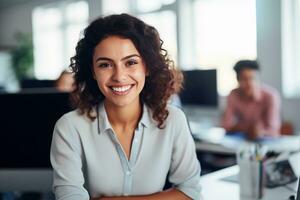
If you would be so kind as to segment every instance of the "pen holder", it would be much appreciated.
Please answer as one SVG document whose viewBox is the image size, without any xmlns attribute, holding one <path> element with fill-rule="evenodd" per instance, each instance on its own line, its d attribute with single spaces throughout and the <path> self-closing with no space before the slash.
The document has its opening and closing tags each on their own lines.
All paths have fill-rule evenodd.
<svg viewBox="0 0 300 200">
<path fill-rule="evenodd" d="M 251 143 L 247 143 L 238 151 L 237 159 L 240 171 L 239 174 L 240 198 L 242 200 L 258 200 L 263 198 L 264 192 L 264 183 L 265 179 L 264 172 L 264 156 L 259 146 Z"/>
</svg>

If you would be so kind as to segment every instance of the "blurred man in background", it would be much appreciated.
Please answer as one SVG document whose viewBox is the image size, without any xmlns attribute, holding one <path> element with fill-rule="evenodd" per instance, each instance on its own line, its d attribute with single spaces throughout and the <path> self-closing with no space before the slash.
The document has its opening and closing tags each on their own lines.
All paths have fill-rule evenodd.
<svg viewBox="0 0 300 200">
<path fill-rule="evenodd" d="M 226 130 L 228 132 L 241 132 L 245 134 L 248 139 L 255 139 L 266 136 L 273 136 L 275 137 L 280 135 L 280 128 L 281 124 L 280 113 L 280 98 L 278 92 L 273 88 L 264 84 L 259 81 L 259 65 L 256 61 L 246 60 L 241 60 L 233 67 L 237 75 L 238 84 L 238 88 L 232 90 L 227 99 L 227 104 L 222 121 L 222 125 Z"/>
</svg>

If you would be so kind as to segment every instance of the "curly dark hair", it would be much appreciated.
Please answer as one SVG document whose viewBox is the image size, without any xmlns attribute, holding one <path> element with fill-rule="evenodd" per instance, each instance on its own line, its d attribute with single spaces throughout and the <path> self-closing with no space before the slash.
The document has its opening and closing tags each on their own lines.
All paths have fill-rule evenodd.
<svg viewBox="0 0 300 200">
<path fill-rule="evenodd" d="M 76 48 L 76 54 L 71 59 L 70 69 L 75 73 L 75 82 L 76 88 L 72 93 L 73 104 L 78 108 L 81 114 L 86 114 L 92 121 L 96 117 L 92 115 L 94 107 L 98 105 L 105 98 L 98 87 L 96 80 L 93 77 L 93 64 L 92 60 L 95 47 L 104 39 L 110 36 L 117 36 L 123 38 L 130 39 L 133 43 L 144 61 L 147 69 L 149 70 L 149 74 L 146 78 L 144 87 L 140 95 L 141 101 L 147 105 L 152 111 L 154 120 L 158 122 L 158 127 L 163 129 L 165 120 L 168 116 L 167 104 L 171 95 L 179 92 L 182 87 L 182 83 L 183 77 L 181 72 L 175 68 L 174 63 L 169 57 L 167 51 L 162 48 L 163 42 L 160 38 L 157 30 L 153 27 L 145 23 L 137 18 L 127 14 L 122 14 L 118 15 L 110 15 L 105 17 L 101 17 L 93 21 L 84 31 L 83 38 L 78 41 Z"/>
</svg>

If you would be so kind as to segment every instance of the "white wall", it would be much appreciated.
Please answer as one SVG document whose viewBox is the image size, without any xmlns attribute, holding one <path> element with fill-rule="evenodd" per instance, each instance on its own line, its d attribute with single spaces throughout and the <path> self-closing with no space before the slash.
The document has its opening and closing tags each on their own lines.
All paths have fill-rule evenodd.
<svg viewBox="0 0 300 200">
<path fill-rule="evenodd" d="M 47 0 L 43 0 L 41 1 L 29 1 L 28 3 L 24 4 L 17 5 L 15 6 L 0 10 L 0 45 L 12 46 L 16 45 L 15 35 L 17 32 L 32 33 L 31 13 L 34 6 L 39 5 L 46 2 L 47 4 Z"/>
<path fill-rule="evenodd" d="M 297 132 L 300 132 L 300 114 L 299 110 L 300 106 L 300 99 L 288 99 L 283 97 L 282 86 L 282 61 L 281 57 L 282 53 L 281 42 L 281 0 L 257 0 L 257 54 L 262 68 L 261 75 L 262 80 L 267 83 L 277 88 L 282 96 L 282 115 L 283 119 L 287 121 L 291 121 L 294 125 Z"/>
</svg>

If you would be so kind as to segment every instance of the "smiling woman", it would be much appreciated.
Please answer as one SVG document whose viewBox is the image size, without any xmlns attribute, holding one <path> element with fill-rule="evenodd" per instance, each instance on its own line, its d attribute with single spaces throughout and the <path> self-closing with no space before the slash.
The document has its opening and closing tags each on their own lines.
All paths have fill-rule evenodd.
<svg viewBox="0 0 300 200">
<path fill-rule="evenodd" d="M 140 199 L 147 200 L 156 199 L 169 200 L 200 199 L 199 181 L 200 175 L 200 166 L 195 153 L 195 145 L 190 133 L 185 116 L 182 111 L 177 108 L 167 105 L 170 96 L 181 89 L 181 73 L 175 69 L 173 63 L 168 57 L 167 51 L 162 48 L 162 42 L 155 28 L 132 16 L 124 14 L 98 18 L 85 29 L 84 36 L 78 43 L 76 49 L 76 55 L 72 58 L 70 67 L 75 74 L 76 89 L 73 93 L 74 104 L 78 109 L 67 114 L 57 121 L 54 131 L 51 152 L 51 161 L 54 171 L 54 192 L 57 199 L 87 200 L 92 199 L 97 200 Z M 167 178 L 174 185 L 171 189 L 163 190 Z"/>
<path fill-rule="evenodd" d="M 146 74 L 146 67 L 137 50 L 133 44 L 130 39 L 125 39 L 115 36 L 111 36 L 101 41 L 96 47 L 93 58 L 94 62 L 93 63 L 94 78 L 95 78 L 98 84 L 99 89 L 106 99 L 106 105 L 109 105 L 113 107 L 128 106 L 135 104 L 134 107 L 139 104 L 139 95 L 144 87 Z"/>
</svg>

